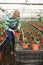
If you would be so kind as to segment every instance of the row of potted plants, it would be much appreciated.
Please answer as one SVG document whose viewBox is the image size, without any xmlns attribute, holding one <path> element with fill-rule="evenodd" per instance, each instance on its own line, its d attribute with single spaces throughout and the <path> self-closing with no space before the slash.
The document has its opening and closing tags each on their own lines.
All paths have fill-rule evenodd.
<svg viewBox="0 0 43 65">
<path fill-rule="evenodd" d="M 2 51 L 0 51 L 0 61 L 2 61 Z"/>
<path fill-rule="evenodd" d="M 34 28 L 30 30 L 32 31 L 28 31 L 27 35 L 27 39 L 28 39 L 31 44 L 32 42 L 32 48 L 34 46 L 36 47 L 34 47 L 37 51 L 39 48 L 39 44 L 42 43 L 43 43 L 43 36 L 40 31 L 36 29 L 33 27 Z M 26 38 L 26 35 L 25 36 Z M 37 46 L 35 46 L 35 45 L 36 45 Z M 38 49 L 36 49 L 36 48 L 37 48 Z"/>
<path fill-rule="evenodd" d="M 29 43 L 33 43 L 30 45 L 32 45 L 32 49 L 35 50 L 39 50 L 39 44 L 40 42 L 38 37 L 34 37 L 34 36 L 30 31 L 29 34 L 31 34 L 30 37 L 27 38 L 27 37 L 25 33 L 23 41 L 24 43 L 23 42 L 22 47 L 26 49 L 27 48 L 28 48 Z"/>
<path fill-rule="evenodd" d="M 34 26 L 40 30 L 43 30 L 43 22 L 30 22 L 30 24 Z"/>
<path fill-rule="evenodd" d="M 29 25 L 27 25 L 28 27 L 27 27 L 27 31 L 26 30 L 23 30 L 24 35 L 22 36 L 22 33 L 21 32 L 17 30 L 15 32 L 16 38 L 17 36 L 20 37 L 19 40 L 21 40 L 23 42 L 21 46 L 22 46 L 22 48 L 27 49 L 29 46 L 30 43 L 32 45 L 32 48 L 33 50 L 39 50 L 39 47 L 40 47 L 40 43 L 42 43 L 43 44 L 43 34 L 40 31 L 33 27 L 30 24 Z M 26 26 L 24 26 L 24 29 Z M 17 35 L 19 33 L 19 35 Z M 23 37 L 23 36 L 25 36 Z M 26 24 L 25 24 L 26 25 Z M 16 33 L 17 33 L 17 34 Z"/>
<path fill-rule="evenodd" d="M 3 40 L 4 38 L 4 34 L 5 30 L 3 25 L 1 23 L 0 25 L 0 40 Z"/>
<path fill-rule="evenodd" d="M 39 37 L 40 42 L 43 43 L 43 35 L 41 34 L 41 32 L 33 28 L 33 30 L 30 31 L 27 31 L 27 33 L 26 33 L 26 31 L 24 31 L 26 33 L 24 36 L 26 36 L 26 34 L 27 34 L 27 39 L 29 39 L 31 44 L 32 43 L 34 37 Z M 20 37 L 21 34 L 20 31 L 16 31 L 16 33 L 15 34 L 16 36 Z"/>
<path fill-rule="evenodd" d="M 4 20 L 0 20 L 0 40 L 4 40 L 5 36 L 6 36 L 5 33 L 5 25 L 4 27 L 5 21 Z"/>
</svg>

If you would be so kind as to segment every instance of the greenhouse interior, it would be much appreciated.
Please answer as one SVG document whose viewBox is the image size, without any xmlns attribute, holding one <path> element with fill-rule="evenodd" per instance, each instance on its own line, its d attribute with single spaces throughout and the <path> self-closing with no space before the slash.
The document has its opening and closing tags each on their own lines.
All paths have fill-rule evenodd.
<svg viewBox="0 0 43 65">
<path fill-rule="evenodd" d="M 0 0 L 0 65 L 43 65 L 43 0 Z"/>
</svg>

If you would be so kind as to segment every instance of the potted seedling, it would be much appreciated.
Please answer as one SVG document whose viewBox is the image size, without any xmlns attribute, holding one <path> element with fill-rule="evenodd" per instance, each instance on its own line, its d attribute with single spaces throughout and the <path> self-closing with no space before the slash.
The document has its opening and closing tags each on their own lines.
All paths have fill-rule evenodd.
<svg viewBox="0 0 43 65">
<path fill-rule="evenodd" d="M 38 30 L 36 29 L 35 28 L 34 36 L 38 36 L 37 35 Z"/>
<path fill-rule="evenodd" d="M 32 32 L 31 37 L 32 38 L 34 38 L 34 34 Z"/>
<path fill-rule="evenodd" d="M 33 34 L 34 32 L 33 27 L 31 31 Z"/>
<path fill-rule="evenodd" d="M 41 35 L 41 33 L 42 32 L 38 31 L 38 35 Z"/>
<path fill-rule="evenodd" d="M 4 32 L 4 27 L 1 23 L 0 26 L 0 32 Z"/>
<path fill-rule="evenodd" d="M 39 39 L 41 39 L 41 35 L 42 35 L 40 31 L 38 31 L 38 35 Z"/>
<path fill-rule="evenodd" d="M 26 35 L 28 40 L 30 37 L 30 31 L 27 31 Z"/>
<path fill-rule="evenodd" d="M 34 36 L 32 33 L 30 38 L 29 40 L 31 44 L 32 42 L 33 44 Z"/>
<path fill-rule="evenodd" d="M 43 45 L 43 34 L 41 38 L 41 42 Z"/>
<path fill-rule="evenodd" d="M 28 41 L 26 37 L 26 33 L 25 35 L 22 29 L 22 33 L 23 39 L 22 48 L 27 49 L 28 47 Z"/>
<path fill-rule="evenodd" d="M 42 25 L 42 29 L 43 31 L 43 27 Z"/>
<path fill-rule="evenodd" d="M 16 36 L 16 40 L 18 43 L 20 38 L 21 32 L 19 30 L 17 30 L 14 32 L 15 38 Z"/>
<path fill-rule="evenodd" d="M 22 44 L 22 48 L 27 49 L 28 47 L 28 40 L 26 39 L 25 38 Z"/>
<path fill-rule="evenodd" d="M 20 33 L 21 34 L 19 30 L 17 30 L 16 29 L 15 34 L 16 37 L 20 37 Z"/>
<path fill-rule="evenodd" d="M 26 33 L 26 30 L 23 30 L 24 33 Z"/>
<path fill-rule="evenodd" d="M 0 51 L 0 61 L 2 61 L 2 51 Z"/>
<path fill-rule="evenodd" d="M 40 42 L 39 37 L 36 37 L 36 40 L 39 45 Z"/>
<path fill-rule="evenodd" d="M 35 38 L 32 45 L 32 49 L 36 51 L 39 50 L 39 44 L 38 44 L 36 39 Z"/>
<path fill-rule="evenodd" d="M 23 41 L 27 39 L 26 33 L 24 33 L 24 37 Z"/>
<path fill-rule="evenodd" d="M 0 32 L 0 40 L 4 40 L 4 37 L 3 32 Z"/>
<path fill-rule="evenodd" d="M 0 20 L 0 24 L 3 24 L 1 25 L 5 24 L 5 21 L 4 20 Z"/>
</svg>

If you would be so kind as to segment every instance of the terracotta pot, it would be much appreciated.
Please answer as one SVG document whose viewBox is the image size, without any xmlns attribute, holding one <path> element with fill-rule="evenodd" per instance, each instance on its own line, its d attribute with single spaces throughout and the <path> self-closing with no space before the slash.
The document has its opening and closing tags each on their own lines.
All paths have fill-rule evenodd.
<svg viewBox="0 0 43 65">
<path fill-rule="evenodd" d="M 43 26 L 42 29 L 43 31 Z"/>
<path fill-rule="evenodd" d="M 37 36 L 37 32 L 35 32 L 34 36 Z"/>
<path fill-rule="evenodd" d="M 0 36 L 0 40 L 4 40 L 4 36 Z"/>
<path fill-rule="evenodd" d="M 0 61 L 2 61 L 2 52 L 0 50 Z"/>
<path fill-rule="evenodd" d="M 23 42 L 22 47 L 22 48 L 27 49 L 28 47 L 28 43 L 26 43 L 24 44 Z"/>
<path fill-rule="evenodd" d="M 22 35 L 20 35 L 19 40 L 23 41 L 23 39 Z"/>
<path fill-rule="evenodd" d="M 43 39 L 41 37 L 41 42 L 43 45 Z"/>
<path fill-rule="evenodd" d="M 4 37 L 6 37 L 7 33 L 6 35 L 6 32 L 3 32 Z"/>
<path fill-rule="evenodd" d="M 40 41 L 41 39 L 41 35 L 38 35 L 39 39 Z"/>
<path fill-rule="evenodd" d="M 27 37 L 28 40 L 30 38 L 30 34 L 28 32 L 26 37 Z"/>
<path fill-rule="evenodd" d="M 33 33 L 34 33 L 34 30 L 30 31 Z"/>
<path fill-rule="evenodd" d="M 1 28 L 0 31 L 3 32 L 4 30 L 4 28 Z"/>
<path fill-rule="evenodd" d="M 24 33 L 27 33 L 26 29 L 25 31 L 24 29 Z"/>
<path fill-rule="evenodd" d="M 36 51 L 39 50 L 39 44 L 32 44 L 32 49 Z"/>
<path fill-rule="evenodd" d="M 14 32 L 16 33 L 14 34 L 16 37 L 20 37 L 21 33 Z"/>
<path fill-rule="evenodd" d="M 33 43 L 33 39 L 31 37 L 29 40 L 30 43 Z"/>
</svg>

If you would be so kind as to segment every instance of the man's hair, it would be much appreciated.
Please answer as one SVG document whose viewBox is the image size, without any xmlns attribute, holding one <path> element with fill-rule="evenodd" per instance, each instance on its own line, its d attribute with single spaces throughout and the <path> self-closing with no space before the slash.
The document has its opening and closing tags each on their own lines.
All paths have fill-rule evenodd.
<svg viewBox="0 0 43 65">
<path fill-rule="evenodd" d="M 19 10 L 15 10 L 14 13 L 14 15 L 17 11 L 20 17 L 20 13 Z"/>
</svg>

